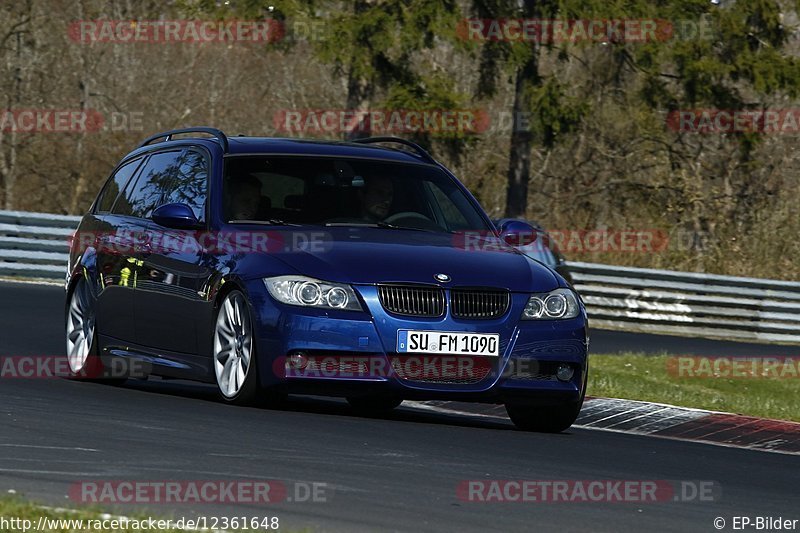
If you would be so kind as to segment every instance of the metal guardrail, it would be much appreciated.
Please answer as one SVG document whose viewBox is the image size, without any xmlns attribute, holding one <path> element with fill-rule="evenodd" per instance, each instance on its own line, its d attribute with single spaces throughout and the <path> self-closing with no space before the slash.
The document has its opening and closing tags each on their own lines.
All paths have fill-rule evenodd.
<svg viewBox="0 0 800 533">
<path fill-rule="evenodd" d="M 594 263 L 569 262 L 575 285 L 586 304 L 591 326 L 600 328 L 753 341 L 800 343 L 800 283 L 775 280 L 614 266 Z M 63 280 L 67 259 L 69 238 L 81 217 L 0 210 L 0 276 Z"/>
<path fill-rule="evenodd" d="M 575 286 L 586 304 L 591 326 L 601 328 L 749 341 L 796 343 L 800 344 L 800 283 L 776 280 L 614 266 L 590 263 L 569 262 Z"/>
<path fill-rule="evenodd" d="M 63 280 L 68 256 L 69 238 L 80 222 L 80 217 L 15 211 L 0 211 L 0 276 L 16 278 L 25 278 Z"/>
</svg>

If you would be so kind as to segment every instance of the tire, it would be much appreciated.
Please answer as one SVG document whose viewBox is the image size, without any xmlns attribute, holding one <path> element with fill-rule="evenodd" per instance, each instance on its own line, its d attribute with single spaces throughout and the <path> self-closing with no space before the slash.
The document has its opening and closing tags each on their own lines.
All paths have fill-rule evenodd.
<svg viewBox="0 0 800 533">
<path fill-rule="evenodd" d="M 218 392 L 222 400 L 228 403 L 243 405 L 254 405 L 258 399 L 260 391 L 258 381 L 257 360 L 255 346 L 255 339 L 248 305 L 243 293 L 238 290 L 233 290 L 225 295 L 217 310 L 212 343 L 212 363 Z"/>
<path fill-rule="evenodd" d="M 381 396 L 372 395 L 368 396 L 346 397 L 347 401 L 353 409 L 355 411 L 360 414 L 370 416 L 377 416 L 384 415 L 390 412 L 401 404 L 403 399 L 391 396 Z"/>
<path fill-rule="evenodd" d="M 506 411 L 514 424 L 519 430 L 552 433 L 560 433 L 569 428 L 576 420 L 580 412 L 583 401 L 572 404 L 548 407 L 536 407 L 512 404 L 506 404 Z"/>
<path fill-rule="evenodd" d="M 560 433 L 571 427 L 579 415 L 585 398 L 588 380 L 588 370 L 584 375 L 583 386 L 579 400 L 572 403 L 555 406 L 540 407 L 521 404 L 507 403 L 505 407 L 509 417 L 518 430 L 551 433 Z"/>
<path fill-rule="evenodd" d="M 123 384 L 127 378 L 112 375 L 111 369 L 107 367 L 98 353 L 98 348 L 95 306 L 95 299 L 88 282 L 82 276 L 75 284 L 70 293 L 65 312 L 66 324 L 66 351 L 68 367 L 68 378 L 76 380 L 95 381 L 113 385 Z"/>
</svg>

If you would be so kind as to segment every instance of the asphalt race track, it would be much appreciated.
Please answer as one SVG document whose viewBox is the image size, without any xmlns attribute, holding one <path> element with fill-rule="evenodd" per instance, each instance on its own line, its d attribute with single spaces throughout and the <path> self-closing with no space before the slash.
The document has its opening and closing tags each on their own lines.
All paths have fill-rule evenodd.
<svg viewBox="0 0 800 533">
<path fill-rule="evenodd" d="M 176 516 L 279 516 L 282 532 L 307 528 L 318 531 L 714 531 L 713 520 L 722 516 L 730 526 L 733 515 L 797 518 L 799 457 L 598 431 L 576 429 L 561 435 L 528 434 L 514 430 L 511 423 L 491 422 L 475 417 L 460 417 L 402 407 L 384 420 L 355 417 L 342 401 L 295 397 L 282 409 L 237 408 L 216 402 L 213 387 L 173 381 L 130 382 L 122 387 L 62 380 L 4 379 L 0 386 L 0 493 L 12 490 L 48 505 L 75 505 L 66 496 L 75 482 L 105 480 L 280 480 L 286 484 L 324 482 L 326 502 L 285 502 L 267 505 L 184 505 L 114 508 L 114 512 Z M 606 503 L 475 503 L 459 500 L 455 489 L 462 480 L 711 480 L 720 485 L 721 494 L 715 502 Z M 59 287 L 4 283 L 0 285 L 0 356 L 62 354 L 62 291 Z M 776 347 L 594 331 L 593 351 L 629 350 L 648 345 L 680 353 L 725 354 L 728 348 L 750 355 L 776 355 Z"/>
</svg>

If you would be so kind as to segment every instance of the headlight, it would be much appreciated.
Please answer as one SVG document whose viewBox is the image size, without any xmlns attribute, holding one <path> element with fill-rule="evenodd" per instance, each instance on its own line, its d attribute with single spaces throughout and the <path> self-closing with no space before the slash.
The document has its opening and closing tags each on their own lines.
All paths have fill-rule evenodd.
<svg viewBox="0 0 800 533">
<path fill-rule="evenodd" d="M 263 279 L 264 283 L 270 295 L 281 303 L 300 306 L 360 311 L 362 308 L 354 291 L 350 285 L 326 282 L 303 276 L 279 276 Z"/>
<path fill-rule="evenodd" d="M 539 320 L 568 319 L 578 316 L 580 309 L 576 296 L 572 290 L 565 288 L 561 288 L 547 293 L 531 295 L 522 314 L 522 320 Z"/>
</svg>

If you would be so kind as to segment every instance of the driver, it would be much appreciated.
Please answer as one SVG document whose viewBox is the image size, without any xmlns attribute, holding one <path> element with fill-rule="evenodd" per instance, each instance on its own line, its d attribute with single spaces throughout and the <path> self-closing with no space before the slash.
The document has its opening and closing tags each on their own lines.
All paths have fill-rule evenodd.
<svg viewBox="0 0 800 533">
<path fill-rule="evenodd" d="M 359 193 L 361 204 L 361 214 L 364 219 L 371 221 L 381 221 L 385 219 L 389 213 L 393 201 L 394 193 L 394 187 L 391 179 L 384 176 L 373 176 L 365 180 L 365 187 Z"/>
</svg>

